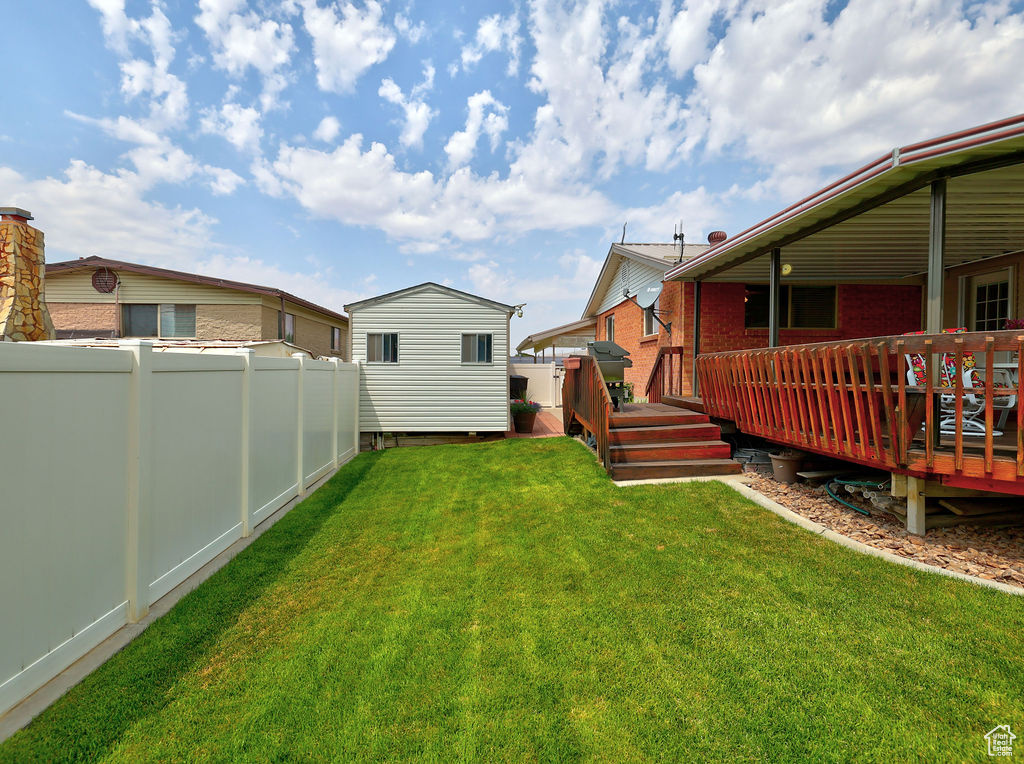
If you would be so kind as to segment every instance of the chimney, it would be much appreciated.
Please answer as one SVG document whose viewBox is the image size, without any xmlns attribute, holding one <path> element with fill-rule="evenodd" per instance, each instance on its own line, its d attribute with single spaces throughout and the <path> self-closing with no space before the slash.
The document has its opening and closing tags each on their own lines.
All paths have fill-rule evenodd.
<svg viewBox="0 0 1024 764">
<path fill-rule="evenodd" d="M 28 211 L 14 207 L 0 207 L 0 341 L 30 341 L 55 339 L 55 330 L 44 300 L 44 276 L 45 270 L 43 233 L 27 223 L 33 219 Z"/>
</svg>

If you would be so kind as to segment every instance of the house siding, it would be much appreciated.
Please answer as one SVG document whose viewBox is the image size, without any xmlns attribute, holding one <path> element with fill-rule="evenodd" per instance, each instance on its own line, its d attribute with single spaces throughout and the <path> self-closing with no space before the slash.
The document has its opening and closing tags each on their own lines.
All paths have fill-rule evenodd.
<svg viewBox="0 0 1024 764">
<path fill-rule="evenodd" d="M 610 284 L 598 306 L 599 313 L 604 313 L 616 307 L 623 299 L 623 290 L 628 289 L 629 295 L 635 297 L 640 288 L 651 282 L 660 280 L 663 276 L 664 271 L 624 257 L 617 267 Z"/>
<path fill-rule="evenodd" d="M 116 293 L 103 293 L 96 291 L 91 282 L 94 269 L 66 273 L 46 274 L 46 296 L 48 302 L 69 303 L 165 303 L 198 304 L 260 304 L 261 295 L 212 286 L 124 271 L 116 271 L 120 284 Z"/>
<path fill-rule="evenodd" d="M 360 363 L 360 429 L 365 432 L 480 432 L 507 431 L 509 427 L 508 390 L 509 321 L 504 311 L 434 289 L 424 289 L 354 309 L 350 316 L 352 335 L 352 358 Z M 371 364 L 366 362 L 366 334 L 396 332 L 399 336 L 398 364 Z M 492 363 L 488 365 L 464 365 L 461 361 L 461 335 L 466 332 L 492 333 Z"/>
</svg>

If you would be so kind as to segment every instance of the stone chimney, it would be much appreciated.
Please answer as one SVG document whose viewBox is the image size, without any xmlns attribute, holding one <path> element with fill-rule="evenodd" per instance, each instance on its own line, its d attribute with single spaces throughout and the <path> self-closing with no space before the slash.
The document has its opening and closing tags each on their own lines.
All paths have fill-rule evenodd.
<svg viewBox="0 0 1024 764">
<path fill-rule="evenodd" d="M 43 233 L 27 223 L 33 219 L 29 212 L 15 207 L 0 207 L 0 341 L 30 341 L 55 339 L 55 331 L 44 299 L 44 278 L 45 270 Z"/>
</svg>

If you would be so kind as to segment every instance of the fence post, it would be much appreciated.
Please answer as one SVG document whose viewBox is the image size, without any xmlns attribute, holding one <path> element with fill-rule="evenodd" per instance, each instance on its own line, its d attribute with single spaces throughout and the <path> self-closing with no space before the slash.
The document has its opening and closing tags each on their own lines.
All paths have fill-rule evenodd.
<svg viewBox="0 0 1024 764">
<path fill-rule="evenodd" d="M 133 362 L 127 415 L 128 427 L 128 448 L 129 460 L 127 474 L 126 507 L 127 511 L 126 533 L 126 598 L 128 602 L 128 621 L 137 622 L 149 612 L 149 585 L 151 576 L 152 448 L 153 437 L 152 426 L 152 375 L 153 347 L 151 341 L 131 340 L 121 343 L 123 347 L 133 354 Z"/>
<path fill-rule="evenodd" d="M 241 386 L 241 442 L 240 447 L 241 469 L 241 488 L 240 492 L 242 537 L 248 537 L 252 533 L 250 508 L 251 454 L 251 435 L 252 401 L 251 386 L 255 351 L 250 348 L 243 348 L 239 352 L 244 364 L 242 373 Z"/>
<path fill-rule="evenodd" d="M 332 453 L 331 463 L 332 471 L 337 470 L 338 464 L 339 428 L 338 420 L 339 414 L 339 404 L 338 400 L 339 390 L 339 361 L 336 357 L 329 360 L 332 364 L 332 439 L 331 443 Z"/>
<path fill-rule="evenodd" d="M 305 363 L 306 355 L 302 353 L 295 353 L 292 357 L 298 359 L 297 406 L 297 480 L 298 489 L 297 494 L 299 498 L 305 496 L 306 492 L 304 469 L 303 465 L 304 455 L 304 399 Z"/>
</svg>

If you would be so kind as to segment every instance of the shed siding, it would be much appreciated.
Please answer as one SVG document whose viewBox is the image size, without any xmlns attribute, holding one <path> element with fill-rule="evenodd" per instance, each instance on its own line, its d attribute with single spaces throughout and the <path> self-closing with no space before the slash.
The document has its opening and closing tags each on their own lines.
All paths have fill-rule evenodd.
<svg viewBox="0 0 1024 764">
<path fill-rule="evenodd" d="M 506 431 L 509 427 L 508 402 L 508 317 L 503 311 L 435 290 L 423 290 L 352 310 L 350 317 L 353 360 L 360 362 L 360 429 L 365 432 L 417 432 Z M 492 365 L 464 365 L 461 361 L 461 335 L 466 332 L 493 333 Z M 395 364 L 371 364 L 366 362 L 366 334 L 396 332 L 399 336 L 399 362 Z"/>
<path fill-rule="evenodd" d="M 623 257 L 618 266 L 608 289 L 603 296 L 599 304 L 598 313 L 604 313 L 619 304 L 623 299 L 623 289 L 628 289 L 629 295 L 635 297 L 638 293 L 640 288 L 653 281 L 661 281 L 664 275 L 663 271 L 657 269 Z"/>
</svg>

